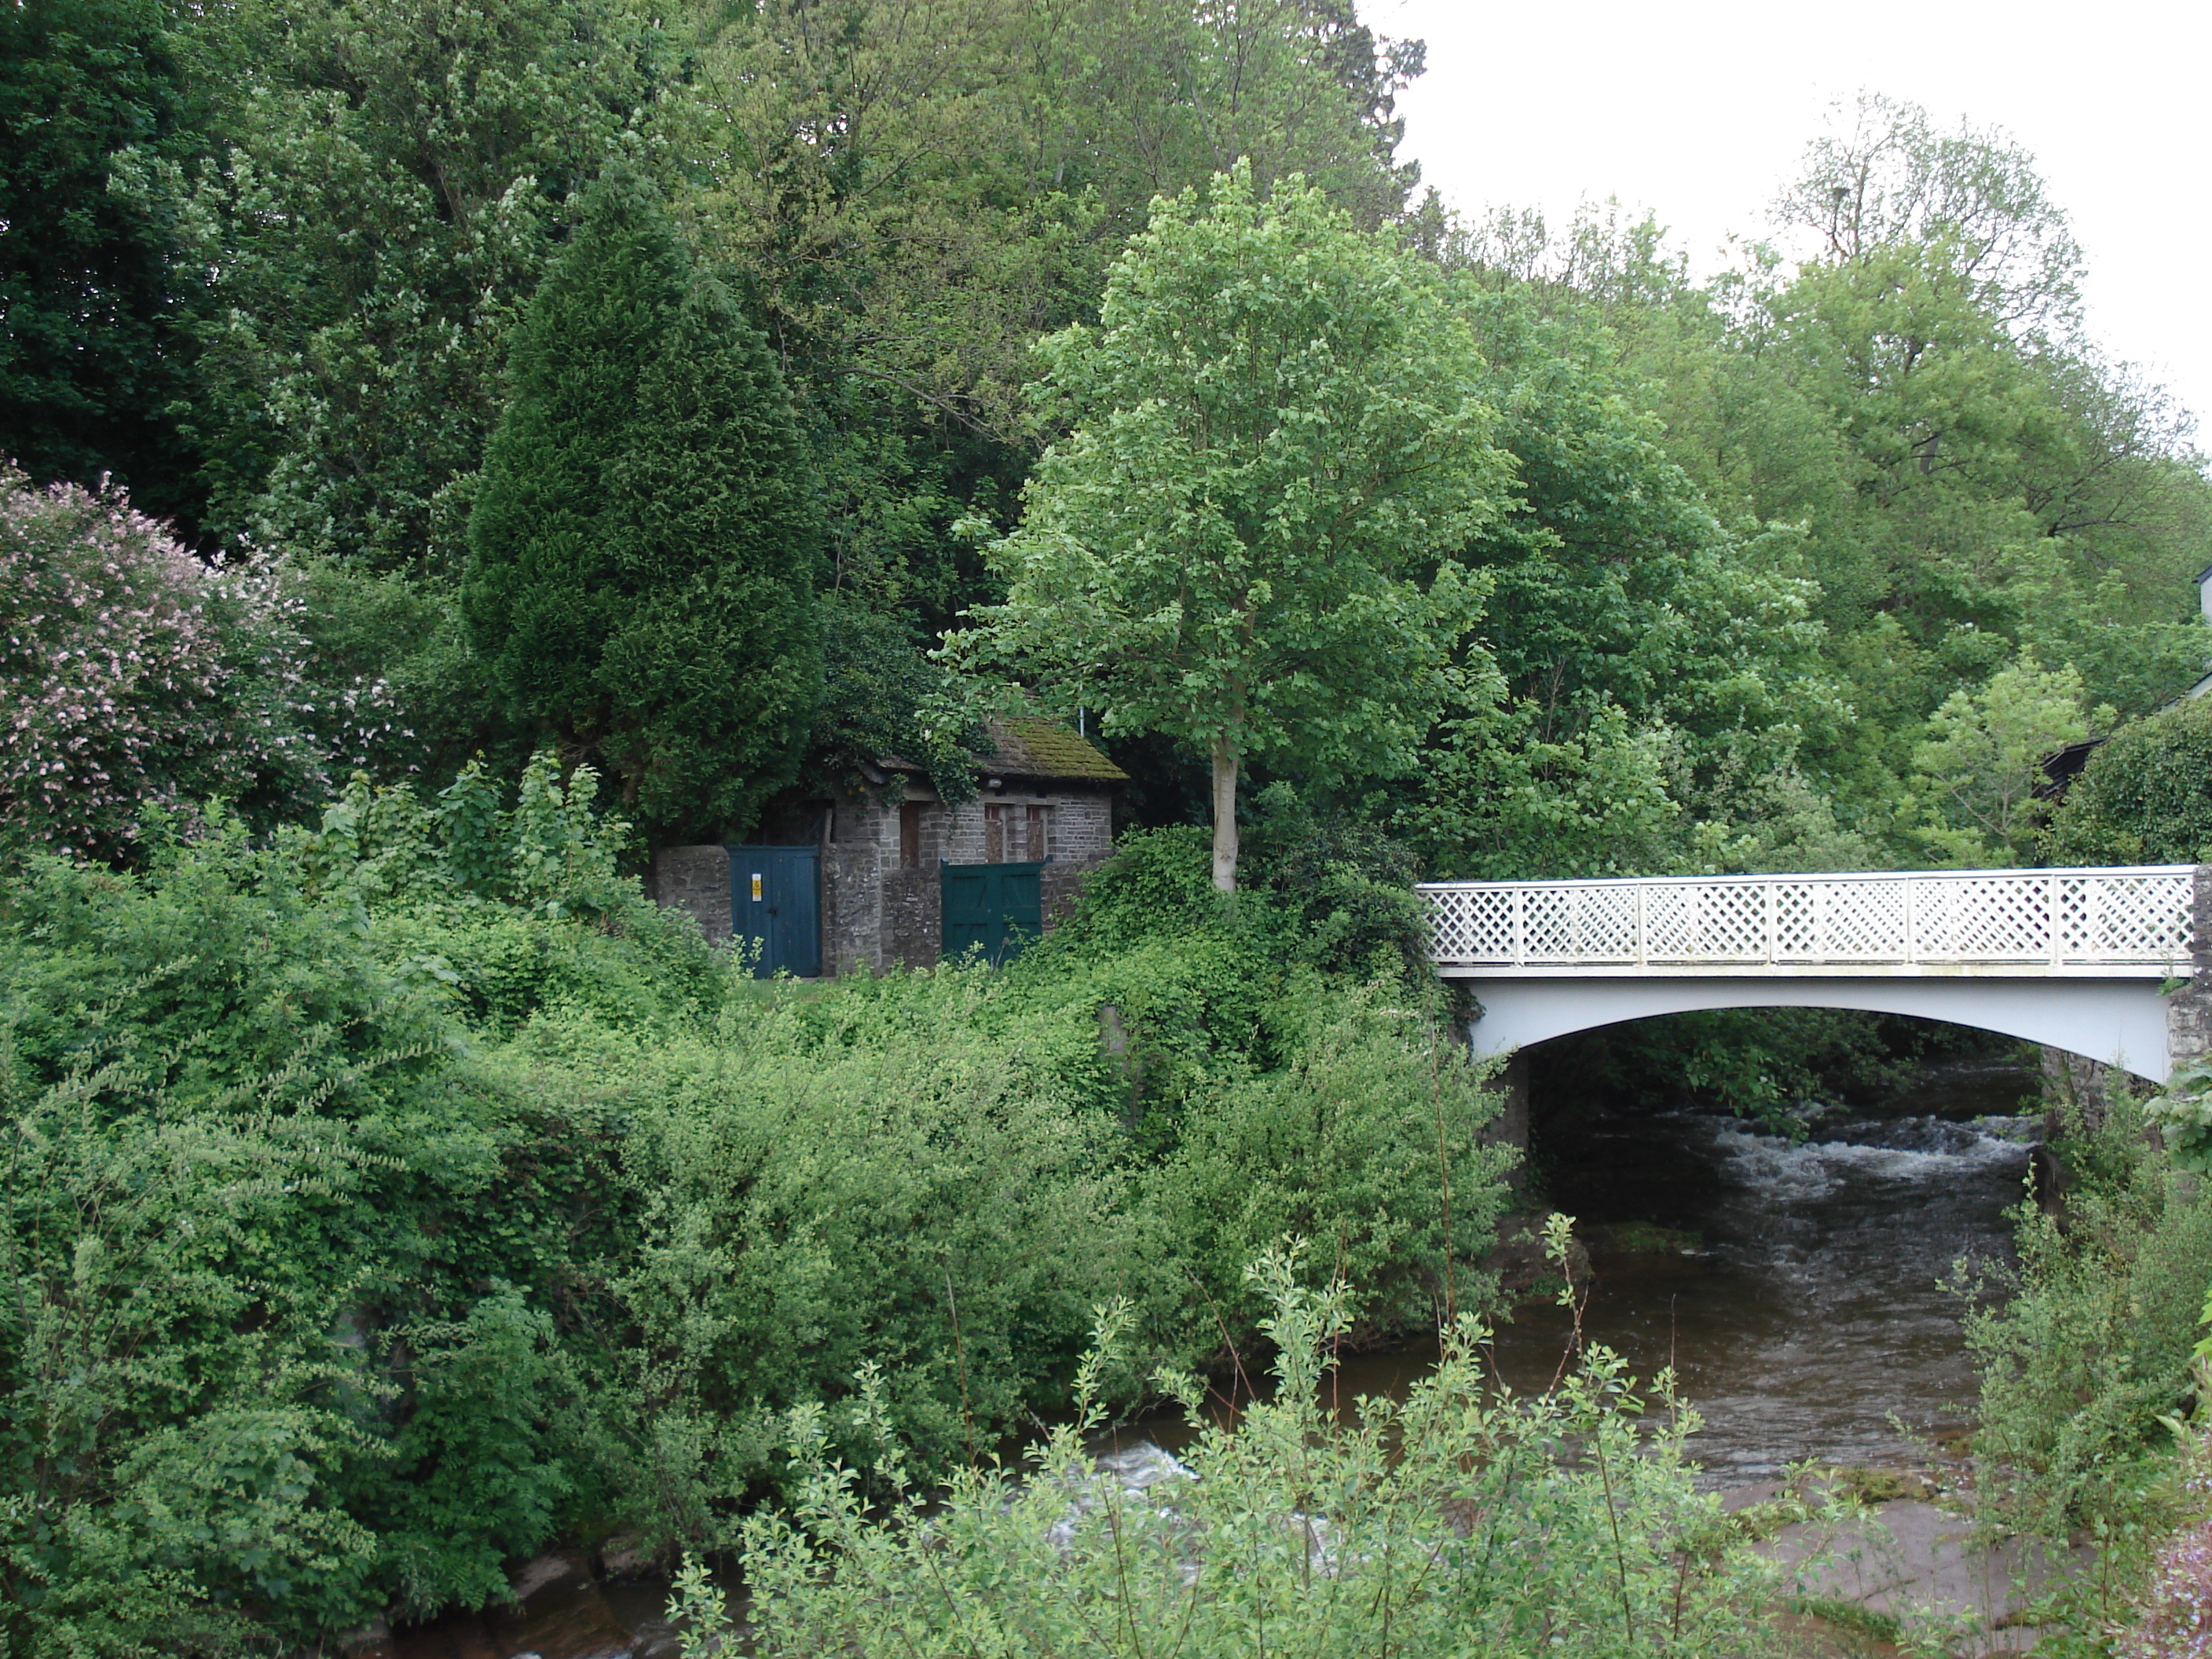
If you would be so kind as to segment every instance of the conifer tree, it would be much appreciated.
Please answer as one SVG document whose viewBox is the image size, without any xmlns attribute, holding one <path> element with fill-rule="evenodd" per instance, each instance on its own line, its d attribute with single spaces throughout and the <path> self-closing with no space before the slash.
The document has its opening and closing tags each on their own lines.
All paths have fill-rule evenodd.
<svg viewBox="0 0 2212 1659">
<path fill-rule="evenodd" d="M 819 536 L 816 495 L 780 374 L 762 339 L 712 274 L 694 268 L 656 191 L 635 174 L 617 168 L 592 189 L 576 237 L 550 272 L 517 341 L 511 400 L 490 446 L 470 532 L 471 561 L 465 601 L 471 635 L 516 714 L 551 729 L 569 762 L 594 761 L 621 780 L 624 805 L 658 832 L 714 835 L 748 825 L 765 798 L 794 777 L 821 684 L 820 649 L 813 592 Z"/>
</svg>

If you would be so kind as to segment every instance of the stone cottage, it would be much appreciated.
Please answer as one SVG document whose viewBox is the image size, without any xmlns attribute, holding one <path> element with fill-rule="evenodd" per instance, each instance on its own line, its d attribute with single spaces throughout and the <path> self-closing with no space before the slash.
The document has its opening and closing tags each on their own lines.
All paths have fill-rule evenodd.
<svg viewBox="0 0 2212 1659">
<path fill-rule="evenodd" d="M 995 752 L 978 767 L 978 797 L 956 805 L 943 801 L 921 768 L 892 757 L 880 762 L 881 785 L 864 795 L 824 794 L 788 801 L 743 843 L 667 848 L 655 855 L 652 886 L 659 901 L 690 911 L 712 941 L 737 936 L 758 940 L 763 974 L 782 969 L 802 976 L 933 965 L 945 954 L 974 949 L 1002 961 L 1026 939 L 1050 931 L 1071 905 L 1084 878 L 1111 851 L 1114 794 L 1127 775 L 1084 737 L 1056 721 L 1030 718 L 993 722 Z"/>
</svg>

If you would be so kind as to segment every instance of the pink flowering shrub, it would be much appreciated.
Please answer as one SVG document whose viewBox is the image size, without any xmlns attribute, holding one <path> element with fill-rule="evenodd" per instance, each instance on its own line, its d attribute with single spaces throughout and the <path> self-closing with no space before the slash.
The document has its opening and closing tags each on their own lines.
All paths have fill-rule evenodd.
<svg viewBox="0 0 2212 1659">
<path fill-rule="evenodd" d="M 37 488 L 14 468 L 0 465 L 0 854 L 41 849 L 105 859 L 125 857 L 142 835 L 149 809 L 183 809 L 208 798 L 228 799 L 258 817 L 323 789 L 319 756 L 299 725 L 300 641 L 273 585 L 253 570 L 210 569 L 180 546 L 160 523 L 131 509 L 120 490 L 94 494 L 69 484 Z"/>
</svg>

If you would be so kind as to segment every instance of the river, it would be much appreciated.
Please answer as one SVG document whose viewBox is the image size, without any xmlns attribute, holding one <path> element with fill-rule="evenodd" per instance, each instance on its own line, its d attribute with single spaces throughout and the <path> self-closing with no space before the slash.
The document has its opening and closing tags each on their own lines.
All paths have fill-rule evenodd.
<svg viewBox="0 0 2212 1659">
<path fill-rule="evenodd" d="M 1768 1480 L 1795 1460 L 1881 1466 L 1925 1461 L 1927 1444 L 1965 1428 L 1975 1386 L 1955 1297 L 1941 1286 L 1956 1261 L 2011 1261 L 2009 1207 L 2020 1202 L 2038 1119 L 2027 1115 L 2033 1079 L 2014 1066 L 1958 1066 L 1931 1072 L 1915 1088 L 1874 1109 L 1821 1113 L 1800 1140 L 1729 1117 L 1689 1111 L 1654 1114 L 1591 1108 L 1549 1123 L 1550 1154 L 1540 1173 L 1553 1206 L 1572 1215 L 1591 1249 L 1594 1282 L 1583 1315 L 1585 1339 L 1614 1347 L 1644 1378 L 1670 1364 L 1705 1425 L 1689 1446 L 1713 1486 Z M 1556 1373 L 1572 1328 L 1564 1310 L 1526 1306 L 1498 1331 L 1497 1366 L 1516 1390 L 1541 1389 Z M 1400 1390 L 1435 1360 L 1433 1341 L 1346 1359 L 1344 1394 Z"/>
</svg>

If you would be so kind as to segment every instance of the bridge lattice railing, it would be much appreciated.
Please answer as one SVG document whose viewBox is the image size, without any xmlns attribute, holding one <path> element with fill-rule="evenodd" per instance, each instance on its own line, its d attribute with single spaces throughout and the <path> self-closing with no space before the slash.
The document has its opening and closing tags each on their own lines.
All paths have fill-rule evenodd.
<svg viewBox="0 0 2212 1659">
<path fill-rule="evenodd" d="M 1433 957 L 1442 965 L 1621 966 L 2012 963 L 2187 966 L 2191 959 L 2192 866 L 2163 866 L 2039 870 L 1609 879 L 1533 883 L 1437 883 L 1421 885 L 1430 909 Z"/>
</svg>

